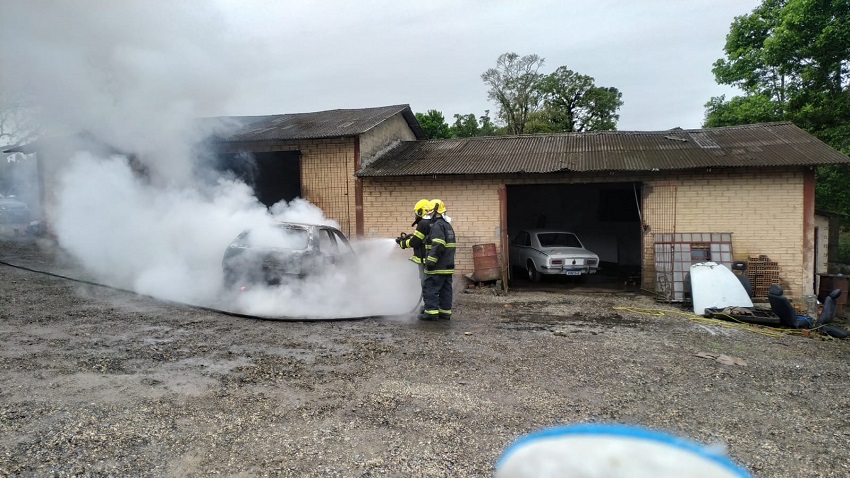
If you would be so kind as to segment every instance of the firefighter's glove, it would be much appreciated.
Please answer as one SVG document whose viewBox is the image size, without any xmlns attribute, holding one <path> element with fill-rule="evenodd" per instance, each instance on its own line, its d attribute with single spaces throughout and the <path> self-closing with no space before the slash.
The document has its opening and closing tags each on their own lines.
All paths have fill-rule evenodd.
<svg viewBox="0 0 850 478">
<path fill-rule="evenodd" d="M 407 238 L 407 234 L 402 232 L 395 240 L 396 243 L 403 249 L 407 248 L 406 240 Z"/>
<path fill-rule="evenodd" d="M 431 271 L 435 270 L 436 266 L 436 263 L 430 261 L 426 261 L 426 263 L 425 267 L 427 271 Z"/>
</svg>

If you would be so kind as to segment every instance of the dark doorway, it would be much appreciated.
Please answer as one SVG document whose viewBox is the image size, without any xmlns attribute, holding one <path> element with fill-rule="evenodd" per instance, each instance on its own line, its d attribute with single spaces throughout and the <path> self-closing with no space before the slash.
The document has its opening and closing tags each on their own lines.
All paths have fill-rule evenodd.
<svg viewBox="0 0 850 478">
<path fill-rule="evenodd" d="M 289 201 L 301 196 L 301 170 L 300 151 L 277 151 L 275 152 L 261 152 L 257 153 L 245 152 L 219 154 L 217 160 L 217 169 L 230 173 L 253 188 L 255 194 L 259 201 L 269 208 L 282 200 Z"/>
<path fill-rule="evenodd" d="M 301 195 L 300 158 L 300 151 L 287 151 L 283 152 L 253 153 L 257 166 L 257 176 L 254 190 L 260 202 L 269 207 L 282 200 L 290 201 Z"/>
<path fill-rule="evenodd" d="M 636 182 L 617 183 L 507 185 L 507 224 L 509 243 L 520 230 L 553 230 L 566 231 L 576 234 L 586 248 L 599 256 L 600 268 L 597 273 L 578 281 L 585 288 L 600 286 L 621 290 L 640 273 L 642 259 L 641 202 L 641 184 Z M 533 286 L 538 287 L 547 282 L 557 284 L 578 282 L 571 277 L 552 275 Z M 526 286 L 523 274 L 511 274 L 511 286 Z"/>
</svg>

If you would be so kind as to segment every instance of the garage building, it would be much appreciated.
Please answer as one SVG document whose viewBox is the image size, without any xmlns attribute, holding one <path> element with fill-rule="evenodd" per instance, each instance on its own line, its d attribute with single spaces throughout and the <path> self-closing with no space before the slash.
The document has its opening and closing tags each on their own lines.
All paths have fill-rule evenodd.
<svg viewBox="0 0 850 478">
<path fill-rule="evenodd" d="M 363 181 L 364 234 L 368 236 L 394 236 L 410 215 L 409 208 L 421 195 L 444 199 L 458 236 L 458 274 L 474 272 L 473 244 L 495 243 L 503 266 L 511 234 L 520 228 L 539 226 L 564 228 L 578 234 L 588 248 L 599 254 L 601 262 L 625 274 L 638 273 L 644 288 L 658 291 L 671 300 L 681 299 L 687 267 L 695 260 L 711 260 L 728 264 L 734 259 L 752 259 L 751 266 L 760 268 L 758 280 L 781 283 L 790 295 L 813 294 L 816 269 L 815 253 L 814 168 L 820 165 L 850 163 L 850 159 L 791 123 L 774 123 L 719 128 L 646 132 L 601 132 L 455 139 L 400 142 L 394 149 L 363 163 L 355 175 Z"/>
</svg>

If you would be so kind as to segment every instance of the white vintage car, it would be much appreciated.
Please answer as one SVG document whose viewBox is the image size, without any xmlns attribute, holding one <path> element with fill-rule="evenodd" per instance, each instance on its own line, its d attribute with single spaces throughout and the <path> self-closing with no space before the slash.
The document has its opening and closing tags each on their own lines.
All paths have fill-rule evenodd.
<svg viewBox="0 0 850 478">
<path fill-rule="evenodd" d="M 522 230 L 514 235 L 509 248 L 509 256 L 511 269 L 524 269 L 528 279 L 535 282 L 540 280 L 542 274 L 551 275 L 561 275 L 582 277 L 597 272 L 599 265 L 599 259 L 598 255 L 586 249 L 574 233 L 557 230 Z"/>
</svg>

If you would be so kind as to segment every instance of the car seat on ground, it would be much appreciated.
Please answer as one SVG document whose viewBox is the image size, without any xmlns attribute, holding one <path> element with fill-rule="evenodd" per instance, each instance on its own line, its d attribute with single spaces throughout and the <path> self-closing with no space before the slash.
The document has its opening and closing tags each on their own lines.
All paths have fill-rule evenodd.
<svg viewBox="0 0 850 478">
<path fill-rule="evenodd" d="M 841 289 L 835 289 L 828 295 L 824 299 L 821 315 L 815 325 L 819 330 L 825 334 L 838 338 L 845 338 L 850 336 L 850 332 L 842 327 L 828 325 L 834 318 L 836 310 L 836 302 L 842 293 Z"/>
<path fill-rule="evenodd" d="M 769 287 L 768 299 L 771 309 L 779 318 L 782 325 L 787 327 L 798 328 L 812 328 L 814 321 L 810 316 L 802 314 L 798 314 L 796 310 L 789 301 L 783 294 L 783 288 L 778 284 L 774 284 Z"/>
<path fill-rule="evenodd" d="M 836 310 L 836 301 L 841 293 L 841 289 L 835 289 L 825 297 L 823 304 L 821 315 L 815 325 L 818 327 L 830 323 L 834 318 Z"/>
</svg>

